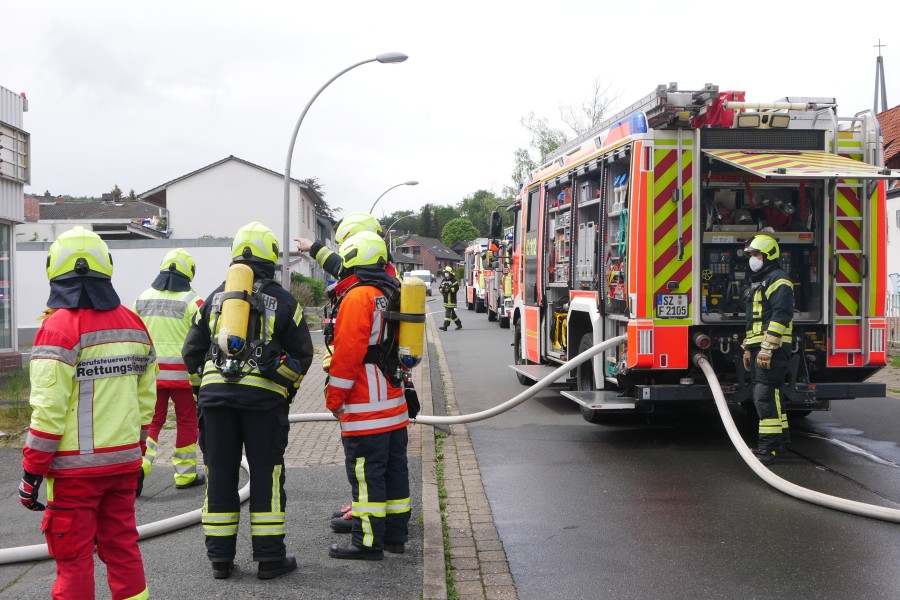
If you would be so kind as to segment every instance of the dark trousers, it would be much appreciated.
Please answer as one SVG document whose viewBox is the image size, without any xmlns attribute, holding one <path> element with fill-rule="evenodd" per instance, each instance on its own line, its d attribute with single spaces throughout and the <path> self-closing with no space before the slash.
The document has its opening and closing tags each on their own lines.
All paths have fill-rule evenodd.
<svg viewBox="0 0 900 600">
<path fill-rule="evenodd" d="M 461 324 L 461 322 L 457 315 L 455 311 L 455 305 L 449 307 L 445 306 L 444 327 L 448 327 L 452 320 L 454 322 L 457 324 Z"/>
<path fill-rule="evenodd" d="M 235 556 L 240 507 L 238 491 L 239 471 L 242 449 L 246 454 L 250 468 L 250 512 L 253 561 L 272 561 L 284 559 L 286 553 L 284 539 L 286 497 L 284 491 L 284 457 L 289 431 L 288 406 L 285 402 L 283 407 L 269 411 L 242 410 L 226 407 L 203 407 L 200 411 L 200 443 L 207 469 L 207 497 L 202 512 L 202 520 L 208 556 L 213 563 L 233 560 Z"/>
<path fill-rule="evenodd" d="M 759 419 L 758 450 L 766 452 L 784 452 L 785 448 L 784 444 L 789 442 L 789 433 L 787 416 L 783 409 L 781 387 L 785 381 L 789 358 L 786 350 L 780 347 L 772 352 L 771 368 L 767 370 L 758 367 L 756 361 L 760 348 L 756 346 L 751 348 L 751 378 L 754 383 L 753 398 Z"/>
<path fill-rule="evenodd" d="M 345 462 L 348 479 L 352 488 L 352 542 L 355 546 L 382 549 L 384 544 L 398 544 L 407 542 L 410 513 L 410 493 L 407 457 L 408 434 L 405 427 L 388 432 L 358 436 L 346 436 L 342 438 L 345 454 Z"/>
</svg>

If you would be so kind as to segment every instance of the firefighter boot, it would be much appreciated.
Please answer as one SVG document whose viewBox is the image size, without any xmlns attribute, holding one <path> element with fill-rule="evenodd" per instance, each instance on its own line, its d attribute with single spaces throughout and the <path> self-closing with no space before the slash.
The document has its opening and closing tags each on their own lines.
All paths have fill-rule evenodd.
<svg viewBox="0 0 900 600">
<path fill-rule="evenodd" d="M 754 451 L 754 454 L 762 464 L 767 466 L 779 461 L 785 457 L 785 450 L 773 450 L 758 450 Z"/>
<path fill-rule="evenodd" d="M 216 579 L 226 579 L 230 577 L 234 570 L 234 565 L 233 561 L 223 561 L 221 562 L 212 562 L 213 577 Z"/>
<path fill-rule="evenodd" d="M 348 511 L 340 516 L 331 519 L 331 528 L 336 533 L 351 533 L 352 527 L 352 511 Z"/>
<path fill-rule="evenodd" d="M 202 473 L 197 473 L 196 477 L 188 483 L 182 484 L 176 484 L 176 489 L 187 489 L 199 486 L 204 485 L 206 481 L 206 476 Z"/>
<path fill-rule="evenodd" d="M 440 327 L 438 328 L 443 331 L 447 331 L 448 328 L 446 322 L 445 325 Z"/>
<path fill-rule="evenodd" d="M 287 555 L 284 559 L 273 561 L 263 561 L 259 562 L 257 575 L 259 579 L 271 579 L 289 573 L 297 568 L 297 563 L 295 557 L 291 555 Z"/>
<path fill-rule="evenodd" d="M 462 329 L 462 324 L 460 320 L 457 320 L 456 323 L 456 330 Z"/>
<path fill-rule="evenodd" d="M 384 550 L 390 553 L 399 554 L 405 553 L 405 543 L 402 542 L 393 544 L 386 542 L 384 544 Z"/>
<path fill-rule="evenodd" d="M 329 557 L 340 559 L 378 561 L 383 560 L 383 551 L 379 549 L 375 549 L 367 547 L 361 547 L 354 545 L 350 540 L 342 544 L 332 544 L 329 549 Z"/>
</svg>

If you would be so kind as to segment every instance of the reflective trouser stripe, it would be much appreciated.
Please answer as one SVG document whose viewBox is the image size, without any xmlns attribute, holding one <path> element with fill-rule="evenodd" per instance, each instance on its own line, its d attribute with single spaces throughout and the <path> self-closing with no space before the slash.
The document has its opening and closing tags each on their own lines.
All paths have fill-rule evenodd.
<svg viewBox="0 0 900 600">
<path fill-rule="evenodd" d="M 152 469 L 152 465 L 156 458 L 157 457 L 158 447 L 157 441 L 152 438 L 148 437 L 146 441 L 146 448 L 141 467 L 145 477 L 149 476 Z"/>
<path fill-rule="evenodd" d="M 780 434 L 782 431 L 781 419 L 776 417 L 771 419 L 762 419 L 759 423 L 759 434 Z"/>
<path fill-rule="evenodd" d="M 181 485 L 188 484 L 196 478 L 197 472 L 197 461 L 196 444 L 191 444 L 184 447 L 176 448 L 173 455 L 172 461 L 175 471 L 175 480 L 176 484 Z"/>
<path fill-rule="evenodd" d="M 368 506 L 368 487 L 365 476 L 365 457 L 358 457 L 355 462 L 355 468 L 354 470 L 358 485 L 358 501 L 353 503 L 353 516 L 360 518 L 363 535 L 363 546 L 371 547 L 374 542 L 374 536 L 370 519 L 370 513 L 365 511 L 356 514 L 357 509 L 357 505 L 364 507 Z"/>
<path fill-rule="evenodd" d="M 124 600 L 145 600 L 150 598 L 149 591 L 148 587 L 145 587 L 143 591 L 136 595 L 123 599 Z"/>
<path fill-rule="evenodd" d="M 405 512 L 410 512 L 410 497 L 401 499 L 387 500 L 385 514 L 401 514 Z"/>
<path fill-rule="evenodd" d="M 238 531 L 239 513 L 209 513 L 204 506 L 202 513 L 202 525 L 205 536 L 219 537 L 236 536 Z"/>
<path fill-rule="evenodd" d="M 285 535 L 285 512 L 263 513 L 258 513 L 250 512 L 251 530 L 251 536 L 264 536 Z"/>
</svg>

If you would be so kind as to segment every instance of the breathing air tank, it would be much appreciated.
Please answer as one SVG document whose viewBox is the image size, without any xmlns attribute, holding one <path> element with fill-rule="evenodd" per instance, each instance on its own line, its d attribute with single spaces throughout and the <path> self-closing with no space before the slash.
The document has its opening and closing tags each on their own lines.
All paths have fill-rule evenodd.
<svg viewBox="0 0 900 600">
<path fill-rule="evenodd" d="M 422 317 L 414 321 L 403 319 L 399 325 L 399 353 L 402 364 L 408 368 L 416 365 L 421 361 L 424 351 L 424 319 L 426 303 L 426 283 L 417 277 L 405 277 L 401 283 L 400 311 L 405 316 Z"/>
<path fill-rule="evenodd" d="M 217 337 L 217 344 L 220 350 L 227 355 L 233 356 L 242 350 L 246 343 L 250 308 L 250 304 L 245 298 L 228 298 L 223 301 Z M 224 293 L 245 291 L 248 296 L 252 291 L 254 279 L 253 269 L 244 264 L 237 263 L 230 266 L 226 275 Z"/>
</svg>

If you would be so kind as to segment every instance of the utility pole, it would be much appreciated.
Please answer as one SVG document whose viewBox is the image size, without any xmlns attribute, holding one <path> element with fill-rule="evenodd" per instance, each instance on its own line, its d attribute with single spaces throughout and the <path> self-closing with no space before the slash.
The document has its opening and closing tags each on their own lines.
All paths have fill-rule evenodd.
<svg viewBox="0 0 900 600">
<path fill-rule="evenodd" d="M 874 113 L 878 114 L 887 110 L 888 106 L 886 96 L 886 86 L 884 73 L 883 58 L 881 54 L 881 48 L 887 46 L 882 44 L 879 39 L 878 44 L 872 47 L 878 48 L 878 55 L 876 63 L 875 91 L 874 98 Z M 881 95 L 881 111 L 878 110 L 879 96 L 879 86 Z"/>
</svg>

